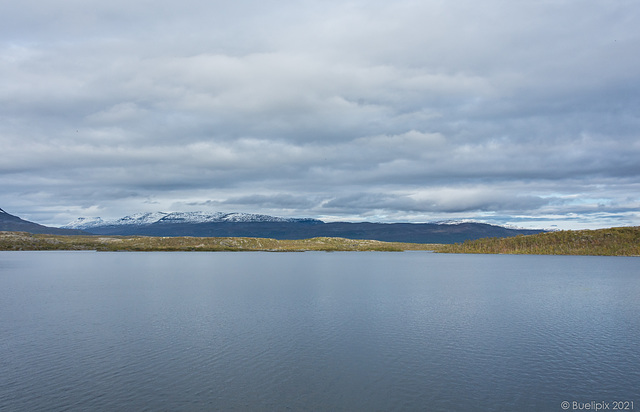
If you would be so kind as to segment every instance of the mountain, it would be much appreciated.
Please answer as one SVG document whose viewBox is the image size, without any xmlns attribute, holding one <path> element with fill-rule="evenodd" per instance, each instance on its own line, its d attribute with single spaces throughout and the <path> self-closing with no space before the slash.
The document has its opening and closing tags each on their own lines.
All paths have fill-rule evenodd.
<svg viewBox="0 0 640 412">
<path fill-rule="evenodd" d="M 89 219 L 81 218 L 64 226 L 69 229 L 81 229 L 92 234 L 109 235 L 182 236 L 207 237 L 260 237 L 284 240 L 303 239 L 323 236 L 401 242 L 424 243 L 453 243 L 488 237 L 510 237 L 522 234 L 540 233 L 542 230 L 515 229 L 475 222 L 448 223 L 426 223 L 416 224 L 410 223 L 332 222 L 328 223 L 315 219 L 283 218 L 257 214 L 234 213 L 174 212 L 137 213 L 118 219 L 105 221 L 99 218 Z"/>
<path fill-rule="evenodd" d="M 38 234 L 70 235 L 87 234 L 80 230 L 75 230 L 60 228 L 49 227 L 28 221 L 22 219 L 16 216 L 10 214 L 1 209 L 0 210 L 0 231 L 17 231 Z"/>
<path fill-rule="evenodd" d="M 284 218 L 258 214 L 236 213 L 229 213 L 217 212 L 213 213 L 195 212 L 154 212 L 150 213 L 139 213 L 113 220 L 104 220 L 99 217 L 95 218 L 80 218 L 62 227 L 69 229 L 92 229 L 108 227 L 132 227 L 137 228 L 152 225 L 169 225 L 192 224 L 221 223 L 225 222 L 240 223 L 323 223 L 322 221 L 314 219 L 300 218 Z"/>
</svg>

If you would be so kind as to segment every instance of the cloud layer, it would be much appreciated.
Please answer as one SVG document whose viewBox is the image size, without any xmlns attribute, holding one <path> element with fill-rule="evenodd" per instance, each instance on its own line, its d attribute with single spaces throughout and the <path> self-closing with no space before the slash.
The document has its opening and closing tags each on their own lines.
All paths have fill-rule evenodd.
<svg viewBox="0 0 640 412">
<path fill-rule="evenodd" d="M 220 210 L 322 218 L 332 220 L 424 221 L 466 218 L 531 227 L 596 227 L 640 224 L 640 27 L 640 5 L 634 1 L 425 1 L 251 1 L 112 1 L 52 2 L 29 0 L 3 6 L 0 15 L 0 206 L 7 211 L 42 223 L 63 224 L 79 216 L 119 217 L 131 212 L 163 210 Z"/>
</svg>

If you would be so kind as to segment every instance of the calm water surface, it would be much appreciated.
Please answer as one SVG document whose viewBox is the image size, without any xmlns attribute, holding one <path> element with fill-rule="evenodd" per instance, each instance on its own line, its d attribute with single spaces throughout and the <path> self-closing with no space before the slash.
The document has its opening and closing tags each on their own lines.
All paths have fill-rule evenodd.
<svg viewBox="0 0 640 412">
<path fill-rule="evenodd" d="M 445 255 L 426 253 L 106 253 L 84 252 L 0 252 L 0 411 L 102 411 L 297 410 L 562 411 L 561 402 L 633 401 L 635 411 L 640 409 L 640 258 L 539 256 Z"/>
</svg>

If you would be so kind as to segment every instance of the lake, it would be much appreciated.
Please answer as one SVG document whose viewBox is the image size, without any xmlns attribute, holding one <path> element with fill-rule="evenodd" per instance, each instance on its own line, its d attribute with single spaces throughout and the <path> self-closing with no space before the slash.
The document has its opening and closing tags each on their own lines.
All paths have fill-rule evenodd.
<svg viewBox="0 0 640 412">
<path fill-rule="evenodd" d="M 188 253 L 0 252 L 0 411 L 198 411 L 202 410 L 445 411 L 544 411 L 583 410 L 601 402 L 640 410 L 640 258 L 608 257 L 486 255 L 454 255 L 423 252 Z"/>
</svg>

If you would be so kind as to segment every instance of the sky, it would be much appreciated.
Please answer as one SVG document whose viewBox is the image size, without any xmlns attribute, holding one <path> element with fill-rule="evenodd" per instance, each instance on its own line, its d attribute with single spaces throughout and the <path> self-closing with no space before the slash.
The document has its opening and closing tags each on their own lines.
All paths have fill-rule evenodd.
<svg viewBox="0 0 640 412">
<path fill-rule="evenodd" d="M 337 221 L 415 222 L 470 220 L 527 228 L 589 229 L 640 224 L 640 3 L 636 0 L 355 0 L 242 0 L 228 1 L 206 0 L 60 0 L 0 1 L 0 207 L 7 212 L 42 224 L 63 225 L 79 217 L 118 218 L 132 213 L 156 211 L 246 212 Z"/>
</svg>

